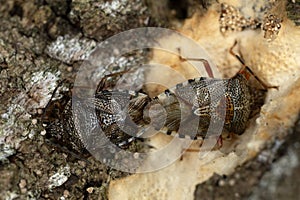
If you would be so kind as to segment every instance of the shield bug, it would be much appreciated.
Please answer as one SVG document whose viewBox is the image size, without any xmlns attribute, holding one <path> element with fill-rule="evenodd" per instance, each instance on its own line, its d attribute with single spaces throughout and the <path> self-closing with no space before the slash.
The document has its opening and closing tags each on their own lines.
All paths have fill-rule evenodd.
<svg viewBox="0 0 300 200">
<path fill-rule="evenodd" d="M 80 94 L 80 88 L 77 92 L 79 91 L 79 95 L 73 94 L 73 99 L 68 98 L 68 101 L 64 101 L 63 106 L 63 111 L 59 111 L 59 113 L 55 113 L 55 118 L 44 120 L 47 125 L 46 127 L 47 137 L 53 139 L 61 145 L 78 152 L 84 152 L 87 147 L 94 146 L 100 146 L 99 148 L 107 146 L 109 141 L 121 148 L 126 149 L 133 140 L 138 137 L 139 128 L 143 122 L 141 122 L 144 106 L 151 100 L 148 96 L 144 94 L 131 91 L 122 91 L 118 90 L 114 91 L 109 91 L 105 88 L 113 87 L 114 81 L 111 82 L 106 79 L 115 78 L 123 74 L 128 72 L 128 70 L 120 72 L 107 75 L 102 78 L 97 87 L 95 94 L 93 98 L 87 98 Z M 48 105 L 46 106 L 43 118 L 49 117 L 52 113 L 54 107 L 57 103 L 57 101 L 50 101 Z M 90 123 L 80 123 L 82 118 Z M 101 135 L 99 131 L 104 132 L 105 136 Z M 95 128 L 100 125 L 99 129 Z M 50 108 L 52 111 L 48 111 Z M 141 124 L 138 126 L 135 124 Z M 58 89 L 56 88 L 54 92 Z"/>
<path fill-rule="evenodd" d="M 270 86 L 257 77 L 253 71 L 246 65 L 240 56 L 234 54 L 233 49 L 237 43 L 236 41 L 229 52 L 241 62 L 242 67 L 234 77 L 227 79 L 220 79 L 199 77 L 201 78 L 190 79 L 186 82 L 177 84 L 174 88 L 168 89 L 156 97 L 148 104 L 144 113 L 144 119 L 149 123 L 151 122 L 157 130 L 161 130 L 168 135 L 176 135 L 182 138 L 187 137 L 194 139 L 202 138 L 206 136 L 209 128 L 213 135 L 219 135 L 220 128 L 222 132 L 232 133 L 240 135 L 245 131 L 248 121 L 254 114 L 258 107 L 262 105 L 266 91 L 270 88 L 279 88 L 275 86 Z M 262 85 L 263 90 L 252 86 L 249 81 L 252 76 Z M 218 145 L 222 147 L 222 137 L 217 136 Z M 187 58 L 183 60 L 194 60 L 203 62 L 203 59 L 197 59 Z M 205 61 L 206 69 L 209 62 Z"/>
</svg>

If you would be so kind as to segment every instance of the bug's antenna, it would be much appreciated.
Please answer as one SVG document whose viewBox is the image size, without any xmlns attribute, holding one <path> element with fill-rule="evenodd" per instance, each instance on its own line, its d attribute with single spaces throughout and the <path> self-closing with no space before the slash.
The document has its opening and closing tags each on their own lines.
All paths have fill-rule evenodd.
<svg viewBox="0 0 300 200">
<path fill-rule="evenodd" d="M 233 45 L 230 49 L 229 51 L 231 55 L 232 55 L 238 59 L 241 63 L 243 65 L 242 69 L 237 73 L 242 74 L 244 74 L 247 79 L 251 78 L 250 77 L 250 75 L 254 76 L 254 77 L 265 89 L 272 88 L 278 89 L 278 86 L 271 86 L 265 83 L 259 78 L 258 77 L 245 63 L 241 57 L 233 52 L 233 48 L 237 45 L 237 41 L 236 39 Z"/>
<path fill-rule="evenodd" d="M 229 51 L 231 55 L 232 55 L 238 59 L 241 63 L 243 66 L 247 67 L 245 64 L 245 63 L 241 57 L 233 52 L 233 48 L 237 45 L 237 40 L 235 40 L 235 42 L 232 47 L 231 47 Z"/>
</svg>

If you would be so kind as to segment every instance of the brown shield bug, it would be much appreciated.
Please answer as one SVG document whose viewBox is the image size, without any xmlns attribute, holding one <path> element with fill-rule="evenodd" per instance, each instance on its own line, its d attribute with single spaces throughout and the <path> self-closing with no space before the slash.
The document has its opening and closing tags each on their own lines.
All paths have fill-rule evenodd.
<svg viewBox="0 0 300 200">
<path fill-rule="evenodd" d="M 242 134 L 245 130 L 249 119 L 254 113 L 259 104 L 262 106 L 264 94 L 269 88 L 279 88 L 275 86 L 269 86 L 256 76 L 254 72 L 245 64 L 241 57 L 233 53 L 233 49 L 237 43 L 236 41 L 230 49 L 230 53 L 238 59 L 241 63 L 242 67 L 234 77 L 227 79 L 206 78 L 202 77 L 188 80 L 187 82 L 177 84 L 174 88 L 168 89 L 150 101 L 144 112 L 144 118 L 146 122 L 150 123 L 150 121 L 157 130 L 161 129 L 164 132 L 169 135 L 173 133 L 178 134 L 179 137 L 184 138 L 187 136 L 192 139 L 202 138 L 206 136 L 211 123 L 215 123 L 217 127 L 212 126 L 212 135 L 220 135 L 218 132 L 225 132 L 237 134 Z M 256 88 L 251 85 L 249 80 L 252 76 L 262 85 L 263 89 Z M 202 59 L 187 58 L 182 60 L 191 60 L 204 62 L 204 67 L 209 68 L 208 62 Z M 222 147 L 222 137 L 217 136 L 218 145 Z"/>
</svg>

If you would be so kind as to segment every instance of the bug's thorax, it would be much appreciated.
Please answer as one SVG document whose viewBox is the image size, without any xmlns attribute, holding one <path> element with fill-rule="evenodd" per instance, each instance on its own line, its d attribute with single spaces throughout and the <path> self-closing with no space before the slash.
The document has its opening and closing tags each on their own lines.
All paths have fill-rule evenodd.
<svg viewBox="0 0 300 200">
<path fill-rule="evenodd" d="M 246 127 L 251 111 L 252 95 L 251 96 L 248 80 L 248 73 L 247 73 L 243 71 L 243 73 L 238 73 L 233 77 L 230 79 L 228 79 L 228 84 L 226 94 L 227 99 L 226 114 L 226 122 L 225 127 L 231 132 L 235 132 L 233 133 L 239 134 L 243 133 Z"/>
</svg>

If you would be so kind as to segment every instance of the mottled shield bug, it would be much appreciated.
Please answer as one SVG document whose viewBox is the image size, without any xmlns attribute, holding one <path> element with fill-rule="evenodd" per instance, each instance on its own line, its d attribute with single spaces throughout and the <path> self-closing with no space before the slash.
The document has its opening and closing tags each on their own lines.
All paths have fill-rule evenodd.
<svg viewBox="0 0 300 200">
<path fill-rule="evenodd" d="M 275 86 L 270 86 L 266 84 L 256 76 L 249 67 L 247 67 L 241 57 L 233 53 L 233 49 L 237 42 L 230 48 L 230 53 L 238 59 L 242 64 L 242 68 L 234 77 L 227 79 L 221 79 L 200 77 L 186 81 L 166 90 L 154 98 L 150 98 L 147 94 L 129 91 L 111 90 L 112 91 L 105 90 L 105 84 L 106 78 L 101 80 L 93 98 L 85 99 L 78 107 L 80 112 L 72 116 L 70 102 L 67 105 L 63 115 L 64 119 L 58 121 L 50 125 L 48 130 L 53 131 L 69 132 L 67 135 L 71 134 L 78 138 L 72 140 L 72 145 L 78 147 L 83 148 L 87 146 L 86 142 L 82 142 L 81 137 L 76 131 L 76 129 L 84 133 L 84 129 L 92 129 L 94 124 L 98 124 L 101 128 L 108 140 L 121 148 L 126 148 L 136 138 L 142 135 L 145 129 L 151 125 L 158 131 L 161 131 L 167 134 L 177 135 L 182 138 L 187 137 L 194 140 L 205 137 L 211 123 L 216 123 L 221 122 L 221 127 L 216 127 L 216 134 L 219 146 L 222 146 L 222 137 L 218 135 L 218 131 L 238 134 L 242 134 L 245 130 L 249 119 L 253 114 L 255 108 L 263 102 L 263 98 L 257 97 L 264 93 L 270 88 L 278 88 Z M 90 117 L 92 123 L 81 127 L 74 124 L 74 118 L 79 117 Z M 91 135 L 83 136 L 91 139 L 85 139 L 85 141 L 91 141 L 92 145 L 96 145 L 102 143 L 103 139 L 98 137 L 96 132 Z M 258 89 L 252 86 L 249 82 L 250 77 L 254 77 L 263 87 L 263 89 Z M 209 68 L 208 62 L 202 59 L 182 58 L 184 60 L 191 60 L 203 62 L 205 67 Z M 91 117 L 90 113 L 91 109 L 95 109 L 95 115 Z M 128 71 L 111 75 L 109 76 L 117 76 Z M 92 107 L 88 106 L 90 104 L 94 105 Z M 210 69 L 210 75 L 213 75 Z"/>
</svg>

